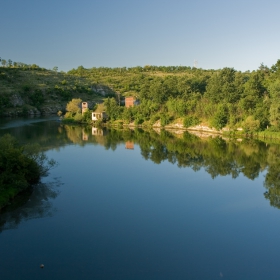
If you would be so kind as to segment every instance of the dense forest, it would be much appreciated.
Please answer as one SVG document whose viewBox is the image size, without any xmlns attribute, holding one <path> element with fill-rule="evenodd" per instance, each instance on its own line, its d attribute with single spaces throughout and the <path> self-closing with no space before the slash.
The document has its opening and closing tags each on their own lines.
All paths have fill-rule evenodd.
<svg viewBox="0 0 280 280">
<path fill-rule="evenodd" d="M 0 67 L 0 91 L 4 84 L 10 83 L 10 93 L 17 79 L 17 91 L 23 99 L 27 96 L 28 105 L 34 106 L 39 110 L 44 107 L 48 100 L 56 101 L 66 108 L 66 103 L 75 98 L 80 98 L 84 101 L 88 101 L 92 111 L 96 103 L 104 102 L 110 122 L 129 123 L 133 122 L 137 125 L 151 125 L 158 121 L 163 126 L 174 123 L 181 123 L 188 127 L 198 124 L 204 124 L 219 130 L 225 127 L 232 130 L 241 129 L 246 132 L 267 131 L 280 131 L 280 60 L 270 67 L 261 64 L 258 70 L 242 72 L 229 68 L 204 70 L 199 68 L 180 66 L 155 66 L 111 68 L 102 67 L 86 69 L 82 65 L 65 73 L 58 71 L 57 66 L 52 70 L 47 70 L 35 65 L 30 65 L 8 62 L 2 60 L 2 67 Z M 127 96 L 131 96 L 140 101 L 140 105 L 129 108 L 123 107 L 123 99 Z M 0 110 L 9 107 L 9 91 L 0 92 Z M 28 75 L 28 80 L 22 78 L 24 70 Z M 13 77 L 17 75 L 18 79 Z"/>
<path fill-rule="evenodd" d="M 241 72 L 231 68 L 225 68 L 217 70 L 206 70 L 180 66 L 161 67 L 153 66 L 126 68 L 96 68 L 86 69 L 81 66 L 68 72 L 69 74 L 90 79 L 95 82 L 108 85 L 118 95 L 113 99 L 107 99 L 105 102 L 110 119 L 115 120 L 120 119 L 127 122 L 144 123 L 148 121 L 153 123 L 159 119 L 163 126 L 178 120 L 183 122 L 186 127 L 200 123 L 204 123 L 219 130 L 225 127 L 232 129 L 242 128 L 247 132 L 261 131 L 263 130 L 278 131 L 280 127 L 279 116 L 280 80 L 280 59 L 270 68 L 261 64 L 258 70 L 250 72 Z M 118 106 L 118 96 L 133 96 L 140 101 L 140 105 L 132 108 L 123 108 Z"/>
</svg>

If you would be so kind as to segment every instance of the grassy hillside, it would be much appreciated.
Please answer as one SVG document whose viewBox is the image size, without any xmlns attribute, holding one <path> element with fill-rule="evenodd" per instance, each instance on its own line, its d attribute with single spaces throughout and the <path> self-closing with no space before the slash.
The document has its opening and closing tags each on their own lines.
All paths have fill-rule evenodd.
<svg viewBox="0 0 280 280">
<path fill-rule="evenodd" d="M 99 86 L 103 89 L 102 94 L 98 92 L 98 86 L 87 78 L 79 77 L 61 72 L 57 72 L 40 68 L 29 68 L 25 69 L 17 68 L 0 67 L 0 115 L 24 115 L 40 113 L 55 113 L 60 110 L 64 110 L 67 102 L 73 98 L 80 98 L 90 103 L 101 102 L 105 94 L 110 93 L 110 89 L 102 86 Z"/>
<path fill-rule="evenodd" d="M 159 121 L 161 125 L 165 126 L 180 119 L 186 127 L 204 123 L 218 130 L 224 129 L 237 130 L 241 129 L 247 133 L 253 133 L 261 131 L 280 131 L 280 59 L 270 68 L 262 65 L 255 71 L 240 72 L 232 68 L 226 68 L 215 70 L 206 70 L 182 66 L 155 66 L 112 68 L 100 67 L 87 69 L 81 66 L 66 73 L 43 69 L 35 65 L 31 65 L 0 67 L 0 112 L 5 115 L 14 114 L 55 113 L 60 110 L 64 110 L 67 103 L 74 98 L 79 98 L 88 102 L 91 110 L 95 102 L 102 102 L 106 96 L 115 97 L 105 103 L 109 120 L 140 124 L 148 122 L 152 124 Z M 119 105 L 125 96 L 133 96 L 140 101 L 140 105 L 129 109 Z"/>
</svg>

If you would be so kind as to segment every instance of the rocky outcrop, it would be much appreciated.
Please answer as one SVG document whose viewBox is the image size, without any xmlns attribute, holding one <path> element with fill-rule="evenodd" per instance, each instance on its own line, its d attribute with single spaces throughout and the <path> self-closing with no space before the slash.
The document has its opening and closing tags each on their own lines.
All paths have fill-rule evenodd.
<svg viewBox="0 0 280 280">
<path fill-rule="evenodd" d="M 114 93 L 114 91 L 110 88 L 107 86 L 101 85 L 97 84 L 99 85 L 95 85 L 91 87 L 92 90 L 101 95 L 105 96 L 105 95 Z"/>
<path fill-rule="evenodd" d="M 41 112 L 36 108 L 32 108 L 28 110 L 28 115 L 32 116 L 37 115 L 41 115 Z"/>
<path fill-rule="evenodd" d="M 20 107 L 24 105 L 25 103 L 19 94 L 14 94 L 10 96 L 10 102 L 13 107 Z"/>
<path fill-rule="evenodd" d="M 57 114 L 58 111 L 64 111 L 66 106 L 66 103 L 65 105 L 60 104 L 56 104 L 54 105 L 50 105 L 44 106 L 41 108 L 40 109 L 42 115 Z"/>
</svg>

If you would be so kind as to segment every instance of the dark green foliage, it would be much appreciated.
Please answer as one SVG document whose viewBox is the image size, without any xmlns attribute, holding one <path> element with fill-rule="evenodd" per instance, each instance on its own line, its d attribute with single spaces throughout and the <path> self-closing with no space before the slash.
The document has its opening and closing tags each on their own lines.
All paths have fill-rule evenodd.
<svg viewBox="0 0 280 280">
<path fill-rule="evenodd" d="M 7 95 L 0 95 L 0 108 L 12 106 L 11 105 L 10 101 Z"/>
<path fill-rule="evenodd" d="M 134 119 L 134 115 L 133 108 L 131 107 L 127 108 L 124 108 L 122 114 L 122 119 L 126 121 L 126 123 L 131 123 Z"/>
<path fill-rule="evenodd" d="M 227 102 L 232 103 L 236 102 L 239 99 L 240 91 L 239 87 L 242 87 L 242 80 L 241 82 L 237 79 L 236 78 L 236 71 L 232 68 L 225 68 L 218 72 L 217 72 L 210 78 L 206 87 L 206 91 L 205 96 L 206 97 L 212 102 L 219 102 L 223 101 Z"/>
<path fill-rule="evenodd" d="M 189 127 L 194 126 L 199 124 L 200 122 L 198 118 L 194 116 L 187 116 L 186 118 L 185 116 L 183 123 L 184 127 L 188 128 Z"/>
<path fill-rule="evenodd" d="M 260 128 L 260 122 L 259 120 L 255 120 L 253 116 L 249 116 L 244 122 L 243 127 L 245 132 L 248 133 L 257 132 Z"/>
<path fill-rule="evenodd" d="M 66 73 L 49 71 L 41 68 L 36 65 L 28 65 L 7 60 L 0 69 L 0 86 L 4 85 L 7 90 L 5 94 L 0 91 L 0 107 L 2 111 L 9 106 L 9 97 L 10 89 L 16 84 L 15 93 L 20 93 L 26 104 L 40 108 L 45 105 L 47 101 L 54 101 L 60 104 L 73 98 L 78 98 L 101 102 L 106 98 L 107 113 L 111 121 L 117 120 L 143 122 L 150 120 L 154 122 L 160 114 L 166 114 L 174 119 L 183 118 L 189 115 L 196 116 L 205 123 L 219 129 L 225 126 L 232 128 L 239 126 L 250 116 L 259 121 L 259 130 L 264 130 L 272 126 L 279 131 L 280 127 L 280 65 L 280 59 L 270 68 L 261 64 L 258 70 L 251 72 L 241 72 L 229 67 L 216 70 L 205 70 L 182 66 L 155 66 L 111 68 L 103 67 L 87 69 L 81 66 Z M 122 107 L 125 96 L 133 96 L 141 103 L 129 112 Z M 161 117 L 163 123 L 170 122 Z"/>
<path fill-rule="evenodd" d="M 109 120 L 114 120 L 118 119 L 121 115 L 121 109 L 119 105 L 117 103 L 115 99 L 116 98 L 107 98 L 104 103 L 106 110 L 106 111 L 107 116 L 108 114 Z"/>
<path fill-rule="evenodd" d="M 39 107 L 44 103 L 45 99 L 45 98 L 41 90 L 37 89 L 33 92 L 33 93 L 29 95 L 29 99 L 31 100 L 31 105 L 32 105 L 38 108 Z"/>
<path fill-rule="evenodd" d="M 28 108 L 26 105 L 22 107 L 22 115 L 24 116 L 28 116 Z"/>
<path fill-rule="evenodd" d="M 228 112 L 226 106 L 222 105 L 220 105 L 217 110 L 214 114 L 211 120 L 211 125 L 218 130 L 220 130 L 227 124 L 228 116 Z"/>
<path fill-rule="evenodd" d="M 82 116 L 82 120 L 84 124 L 86 122 L 87 123 L 91 123 L 92 121 L 91 117 L 92 113 L 93 112 L 89 110 L 85 112 L 84 112 Z"/>
<path fill-rule="evenodd" d="M 159 120 L 160 119 L 160 115 L 158 114 L 153 114 L 150 119 L 151 124 L 153 124 Z"/>
<path fill-rule="evenodd" d="M 8 134 L 6 134 L 0 138 L 0 208 L 4 206 L 8 201 L 10 199 L 20 192 L 25 189 L 32 184 L 36 184 L 40 180 L 40 176 L 46 175 L 49 168 L 56 163 L 52 161 L 49 161 L 43 153 L 39 151 L 38 147 L 33 146 L 27 147 L 20 146 L 17 142 L 15 138 Z"/>
<path fill-rule="evenodd" d="M 161 126 L 164 126 L 169 124 L 171 120 L 171 118 L 168 114 L 164 113 L 163 112 L 160 116 L 160 122 Z"/>
</svg>

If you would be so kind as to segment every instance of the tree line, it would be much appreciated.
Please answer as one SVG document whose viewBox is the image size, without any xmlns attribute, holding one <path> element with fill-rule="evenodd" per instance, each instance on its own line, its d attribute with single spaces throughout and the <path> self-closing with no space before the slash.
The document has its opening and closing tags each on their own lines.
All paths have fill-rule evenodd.
<svg viewBox="0 0 280 280">
<path fill-rule="evenodd" d="M 181 118 L 186 127 L 198 123 L 204 122 L 219 130 L 226 126 L 232 129 L 242 128 L 247 132 L 264 131 L 262 130 L 280 131 L 280 59 L 270 68 L 262 64 L 257 70 L 242 72 L 229 67 L 217 70 L 206 70 L 188 67 L 177 67 L 173 66 L 167 67 L 152 66 L 125 68 L 93 68 L 87 69 L 81 66 L 68 72 L 68 74 L 87 78 L 93 82 L 108 85 L 118 95 L 105 101 L 110 121 L 121 120 L 128 122 L 133 121 L 137 123 L 154 122 L 160 119 L 162 126 Z M 140 105 L 132 108 L 119 107 L 118 96 L 133 96 L 140 101 Z"/>
</svg>

